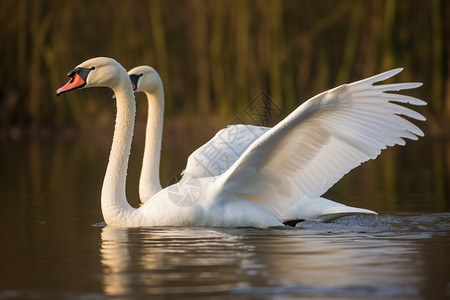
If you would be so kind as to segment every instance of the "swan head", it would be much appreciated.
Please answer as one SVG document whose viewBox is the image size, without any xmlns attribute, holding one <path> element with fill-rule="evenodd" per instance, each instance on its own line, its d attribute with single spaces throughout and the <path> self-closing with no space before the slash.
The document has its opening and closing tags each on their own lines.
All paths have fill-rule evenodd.
<svg viewBox="0 0 450 300">
<path fill-rule="evenodd" d="M 121 74 L 126 74 L 125 70 L 118 62 L 111 58 L 103 57 L 97 57 L 85 61 L 77 66 L 67 74 L 71 79 L 63 86 L 56 91 L 56 95 L 58 96 L 66 92 L 76 89 L 87 87 L 109 87 L 111 88 L 117 85 L 121 82 Z"/>
<path fill-rule="evenodd" d="M 149 66 L 138 66 L 128 71 L 128 76 L 129 74 L 132 84 L 134 92 L 147 92 L 154 93 L 157 89 L 161 87 L 162 83 L 161 79 L 159 75 L 155 69 Z"/>
</svg>

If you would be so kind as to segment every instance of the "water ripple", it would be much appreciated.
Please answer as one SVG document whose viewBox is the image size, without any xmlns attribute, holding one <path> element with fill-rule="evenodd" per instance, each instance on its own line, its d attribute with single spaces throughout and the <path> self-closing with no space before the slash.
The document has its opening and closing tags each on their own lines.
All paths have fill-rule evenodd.
<svg viewBox="0 0 450 300">
<path fill-rule="evenodd" d="M 375 216 L 361 215 L 344 217 L 328 223 L 324 223 L 309 221 L 298 224 L 298 228 L 319 233 L 327 233 L 331 234 L 348 233 L 388 234 L 397 235 L 407 235 L 411 237 L 417 237 L 422 238 L 440 236 L 450 236 L 450 213 L 416 214 L 418 213 L 400 213 L 398 214 L 383 214 Z"/>
</svg>

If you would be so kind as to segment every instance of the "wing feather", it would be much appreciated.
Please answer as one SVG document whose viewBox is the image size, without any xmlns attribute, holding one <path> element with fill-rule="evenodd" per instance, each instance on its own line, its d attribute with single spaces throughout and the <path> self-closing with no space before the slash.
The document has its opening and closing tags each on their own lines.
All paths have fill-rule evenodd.
<svg viewBox="0 0 450 300">
<path fill-rule="evenodd" d="M 281 122 L 253 142 L 242 155 L 220 178 L 223 201 L 232 201 L 236 197 L 265 204 L 281 214 L 291 207 L 296 201 L 304 196 L 313 198 L 320 196 L 348 172 L 367 160 L 376 158 L 387 146 L 405 145 L 405 138 L 415 140 L 424 133 L 406 118 L 424 121 L 424 117 L 416 111 L 398 104 L 426 105 L 424 101 L 413 97 L 389 92 L 419 87 L 422 83 L 399 83 L 372 85 L 387 79 L 399 73 L 403 69 L 395 69 L 372 77 L 326 91 L 305 102 Z"/>
<path fill-rule="evenodd" d="M 183 173 L 182 181 L 188 180 L 194 178 L 200 178 L 213 176 L 217 176 L 225 172 L 244 152 L 252 143 L 271 128 L 266 127 L 240 124 L 238 125 L 231 125 L 217 132 L 214 137 L 191 154 L 188 159 L 186 167 Z"/>
</svg>

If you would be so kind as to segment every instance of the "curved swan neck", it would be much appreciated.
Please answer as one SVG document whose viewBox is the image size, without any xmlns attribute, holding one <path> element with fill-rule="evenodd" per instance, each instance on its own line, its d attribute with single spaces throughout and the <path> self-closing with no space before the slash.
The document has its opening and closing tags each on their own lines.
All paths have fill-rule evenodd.
<svg viewBox="0 0 450 300">
<path fill-rule="evenodd" d="M 128 76 L 124 69 L 124 75 L 122 74 L 118 85 L 112 88 L 116 96 L 117 113 L 114 133 L 109 160 L 103 184 L 101 200 L 102 211 L 105 222 L 109 225 L 124 225 L 130 214 L 134 210 L 127 201 L 126 196 L 126 178 L 129 156 L 133 134 L 136 106 L 134 96 Z"/>
<path fill-rule="evenodd" d="M 145 92 L 148 102 L 148 115 L 147 120 L 145 144 L 143 162 L 140 179 L 139 192 L 141 202 L 145 202 L 155 194 L 162 189 L 160 182 L 160 162 L 162 138 L 163 126 L 164 104 L 164 95 L 162 83 L 160 83 L 154 92 Z"/>
</svg>

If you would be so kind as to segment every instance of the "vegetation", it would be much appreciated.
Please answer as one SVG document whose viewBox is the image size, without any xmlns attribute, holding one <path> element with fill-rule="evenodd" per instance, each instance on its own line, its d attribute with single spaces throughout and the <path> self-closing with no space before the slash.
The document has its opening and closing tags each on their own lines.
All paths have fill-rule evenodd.
<svg viewBox="0 0 450 300">
<path fill-rule="evenodd" d="M 100 89 L 95 93 L 68 93 L 63 102 L 55 97 L 55 90 L 66 82 L 65 74 L 77 64 L 93 56 L 108 56 L 117 59 L 127 69 L 144 64 L 152 65 L 158 70 L 165 84 L 167 115 L 174 116 L 199 114 L 203 116 L 214 115 L 225 121 L 231 120 L 253 99 L 264 91 L 277 106 L 288 112 L 310 96 L 339 84 L 364 77 L 399 66 L 406 67 L 399 79 L 424 82 L 424 87 L 411 93 L 430 102 L 422 111 L 428 118 L 428 126 L 437 133 L 450 126 L 450 14 L 450 2 L 442 0 L 420 1 L 372 0 L 318 1 L 278 0 L 232 1 L 213 0 L 133 1 L 101 1 L 1 0 L 0 5 L 0 61 L 0 131 L 9 135 L 13 130 L 88 126 L 109 127 L 114 117 L 111 93 Z M 145 110 L 145 101 L 138 101 L 138 110 Z"/>
</svg>

